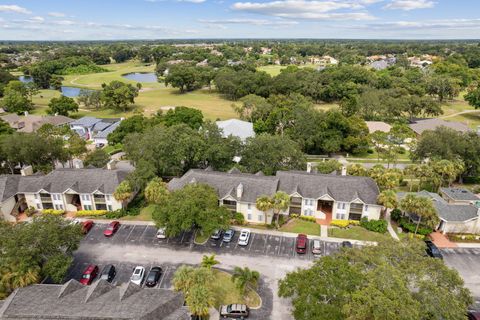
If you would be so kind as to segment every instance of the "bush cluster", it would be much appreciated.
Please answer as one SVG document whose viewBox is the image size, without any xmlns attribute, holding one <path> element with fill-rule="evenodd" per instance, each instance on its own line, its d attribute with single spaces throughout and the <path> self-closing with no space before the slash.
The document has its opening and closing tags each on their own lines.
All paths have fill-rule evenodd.
<svg viewBox="0 0 480 320">
<path fill-rule="evenodd" d="M 402 213 L 400 209 L 396 208 L 391 211 L 391 219 L 395 221 L 399 221 L 401 219 L 402 215 Z"/>
<path fill-rule="evenodd" d="M 448 234 L 448 238 L 452 241 L 460 242 L 464 241 L 471 242 L 480 242 L 480 234 Z"/>
<path fill-rule="evenodd" d="M 334 226 L 342 228 L 346 228 L 350 226 L 355 226 L 360 224 L 360 222 L 355 220 L 332 220 L 330 224 L 332 226 Z"/>
<path fill-rule="evenodd" d="M 43 215 L 44 214 L 51 215 L 55 215 L 57 216 L 62 215 L 66 212 L 63 210 L 47 209 L 46 209 L 42 210 Z"/>
<path fill-rule="evenodd" d="M 76 212 L 76 216 L 78 217 L 87 216 L 102 216 L 107 214 L 109 212 L 106 210 L 80 210 Z"/>
<path fill-rule="evenodd" d="M 237 212 L 233 214 L 232 219 L 232 224 L 237 225 L 244 225 L 245 223 L 245 218 L 243 214 L 239 212 Z"/>
<path fill-rule="evenodd" d="M 387 221 L 383 220 L 367 220 L 369 219 L 365 217 L 363 218 L 362 218 L 360 222 L 360 226 L 370 231 L 371 231 L 375 232 L 384 234 L 387 230 Z"/>
<path fill-rule="evenodd" d="M 414 233 L 417 225 L 416 224 L 411 222 L 406 218 L 401 218 L 399 221 L 399 225 L 403 230 L 407 230 L 409 232 Z M 429 234 L 433 232 L 433 229 L 425 226 L 420 225 L 416 233 L 424 236 Z"/>
<path fill-rule="evenodd" d="M 118 209 L 118 210 L 106 212 L 105 217 L 108 219 L 118 219 L 128 215 L 129 211 L 126 209 Z"/>
</svg>

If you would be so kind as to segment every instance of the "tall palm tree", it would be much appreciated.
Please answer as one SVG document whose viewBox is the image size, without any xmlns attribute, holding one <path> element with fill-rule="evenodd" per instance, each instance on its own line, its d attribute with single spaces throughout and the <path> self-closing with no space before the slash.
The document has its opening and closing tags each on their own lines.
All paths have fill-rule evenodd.
<svg viewBox="0 0 480 320">
<path fill-rule="evenodd" d="M 400 208 L 404 211 L 411 214 L 415 214 L 418 218 L 416 227 L 415 234 L 417 233 L 420 223 L 423 223 L 431 227 L 433 227 L 437 224 L 439 219 L 435 208 L 431 199 L 424 197 L 420 197 L 413 194 L 407 194 L 404 199 L 400 202 Z"/>
<path fill-rule="evenodd" d="M 214 265 L 216 265 L 220 263 L 219 261 L 215 259 L 215 254 L 211 254 L 213 255 L 204 255 L 202 259 L 201 266 L 207 268 L 207 269 L 211 269 Z"/>
<path fill-rule="evenodd" d="M 174 274 L 173 281 L 173 286 L 176 291 L 181 291 L 186 295 L 187 295 L 189 287 L 191 286 L 192 279 L 192 275 L 195 269 L 194 268 L 190 266 L 183 265 L 179 268 L 178 268 Z"/>
<path fill-rule="evenodd" d="M 288 209 L 290 205 L 290 196 L 286 193 L 282 191 L 277 191 L 273 197 L 272 199 L 273 201 L 273 205 L 274 213 L 276 216 L 276 227 L 278 228 L 279 224 L 279 220 L 280 212 Z"/>
<path fill-rule="evenodd" d="M 395 191 L 393 190 L 383 190 L 379 195 L 377 199 L 378 202 L 386 208 L 389 209 L 393 209 L 397 207 L 398 205 L 397 196 Z"/>
<path fill-rule="evenodd" d="M 197 316 L 201 319 L 208 319 L 209 313 L 209 309 L 214 306 L 215 299 L 212 291 L 209 287 L 205 285 L 201 285 L 197 284 L 192 287 L 188 295 L 185 300 L 187 305 L 189 309 L 192 314 Z"/>
<path fill-rule="evenodd" d="M 258 285 L 258 281 L 260 277 L 260 275 L 257 271 L 251 270 L 247 267 L 244 268 L 236 267 L 235 266 L 234 271 L 232 276 L 232 280 L 242 292 L 244 294 L 247 287 L 256 288 Z"/>
<path fill-rule="evenodd" d="M 268 224 L 268 211 L 272 209 L 273 207 L 273 202 L 272 198 L 265 195 L 263 195 L 256 199 L 256 208 L 259 210 L 264 212 L 265 225 L 266 224 Z"/>
</svg>

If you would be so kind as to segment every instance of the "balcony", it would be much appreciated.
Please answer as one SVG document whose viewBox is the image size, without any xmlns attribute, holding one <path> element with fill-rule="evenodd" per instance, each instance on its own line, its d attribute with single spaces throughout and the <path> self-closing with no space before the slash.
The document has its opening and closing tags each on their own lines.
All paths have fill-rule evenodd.
<svg viewBox="0 0 480 320">
<path fill-rule="evenodd" d="M 52 200 L 50 196 L 47 197 L 41 196 L 40 199 L 42 203 L 52 203 Z"/>
</svg>

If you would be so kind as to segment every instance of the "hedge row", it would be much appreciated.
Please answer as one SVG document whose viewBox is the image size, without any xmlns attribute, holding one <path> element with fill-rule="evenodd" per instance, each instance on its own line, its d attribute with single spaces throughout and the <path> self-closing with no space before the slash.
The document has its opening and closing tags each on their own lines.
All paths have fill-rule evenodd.
<svg viewBox="0 0 480 320">
<path fill-rule="evenodd" d="M 379 220 L 367 220 L 369 219 L 365 217 L 363 218 L 362 218 L 360 222 L 360 226 L 370 231 L 371 231 L 375 232 L 384 234 L 387 230 L 387 221 L 381 219 Z"/>
<path fill-rule="evenodd" d="M 408 231 L 412 233 L 414 233 L 417 226 L 417 224 L 411 222 L 406 218 L 401 218 L 398 223 L 399 223 L 399 226 Z M 417 230 L 417 234 L 424 235 L 424 236 L 429 234 L 433 232 L 433 229 L 425 226 L 420 225 Z"/>
<path fill-rule="evenodd" d="M 86 216 L 100 216 L 105 215 L 109 212 L 106 210 L 79 210 L 81 211 L 77 211 L 76 214 L 77 217 Z"/>
<path fill-rule="evenodd" d="M 331 226 L 334 226 L 342 228 L 346 228 L 350 226 L 355 226 L 360 225 L 360 222 L 355 220 L 332 220 L 330 223 Z"/>
<path fill-rule="evenodd" d="M 42 210 L 43 215 L 44 214 L 51 215 L 55 215 L 60 216 L 58 215 L 62 215 L 66 212 L 63 210 L 47 209 L 46 209 Z"/>
<path fill-rule="evenodd" d="M 292 214 L 291 217 L 293 218 L 297 218 L 305 221 L 312 222 L 316 222 L 316 218 L 311 216 L 305 216 L 296 214 Z"/>
<path fill-rule="evenodd" d="M 473 242 L 480 242 L 480 234 L 448 234 L 448 238 L 452 241 L 460 242 L 464 241 Z"/>
</svg>

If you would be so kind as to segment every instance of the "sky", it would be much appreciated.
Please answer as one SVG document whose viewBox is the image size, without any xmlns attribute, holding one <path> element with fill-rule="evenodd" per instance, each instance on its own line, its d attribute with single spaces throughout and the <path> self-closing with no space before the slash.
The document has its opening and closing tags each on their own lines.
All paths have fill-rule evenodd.
<svg viewBox="0 0 480 320">
<path fill-rule="evenodd" d="M 331 38 L 366 39 L 480 39 L 480 0 L 12 0 L 8 1 L 0 0 L 0 40 L 111 40 L 134 39 L 185 39 L 208 38 L 312 38 L 327 39 Z"/>
</svg>

